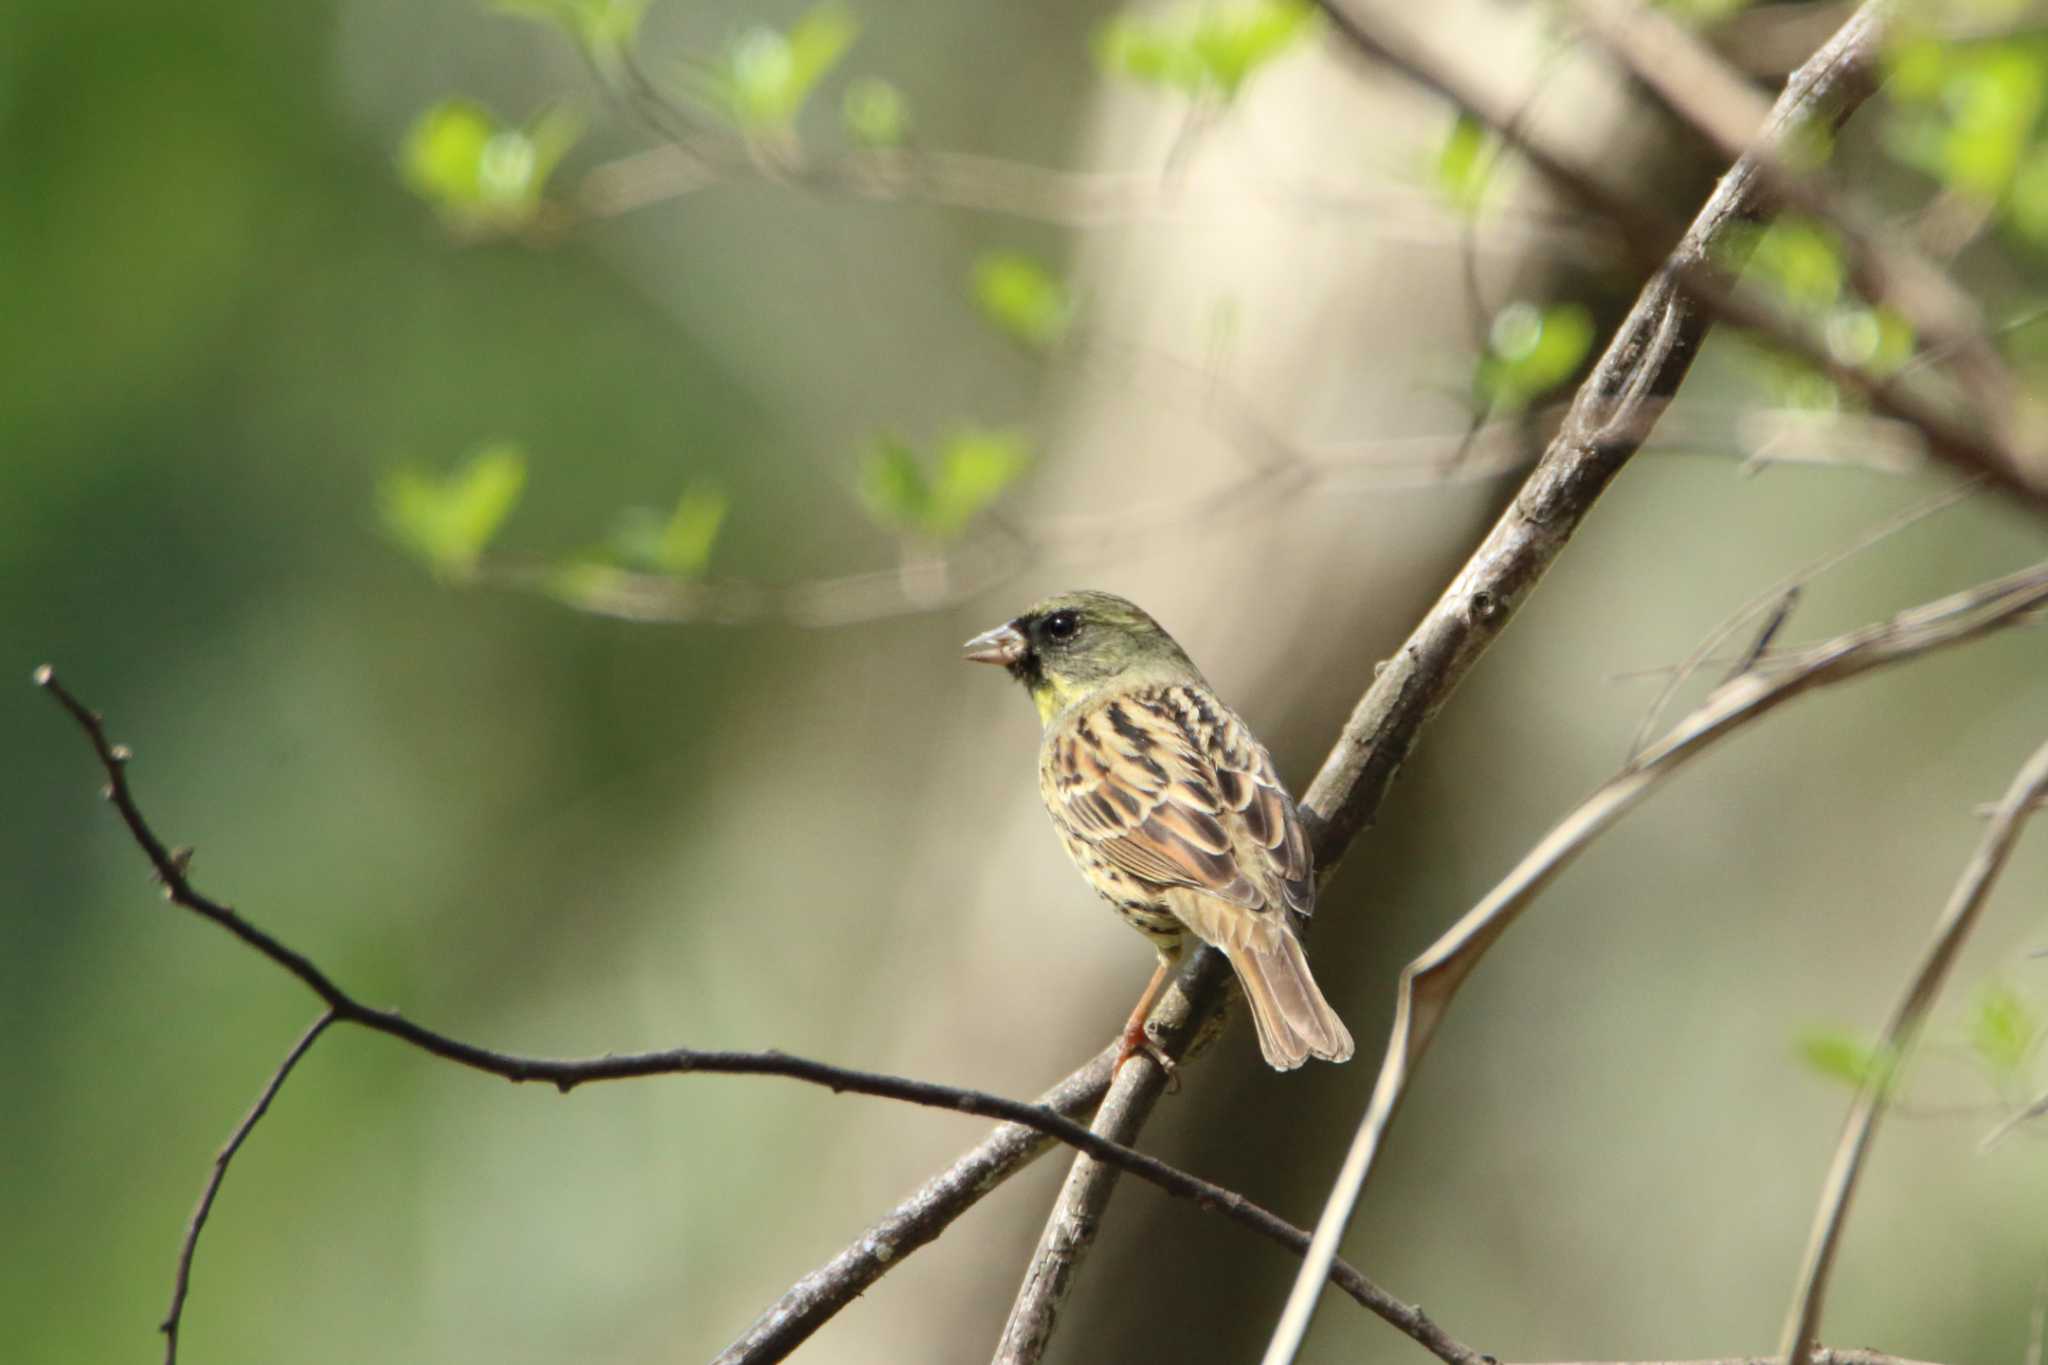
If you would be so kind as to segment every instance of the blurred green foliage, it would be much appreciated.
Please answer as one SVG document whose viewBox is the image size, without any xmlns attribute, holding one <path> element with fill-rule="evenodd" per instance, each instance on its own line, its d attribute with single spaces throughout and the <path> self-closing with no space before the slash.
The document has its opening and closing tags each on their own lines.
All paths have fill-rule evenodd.
<svg viewBox="0 0 2048 1365">
<path fill-rule="evenodd" d="M 1161 87 L 1188 96 L 1233 101 L 1249 78 L 1312 31 L 1319 14 L 1308 0 L 1207 0 L 1180 5 L 1162 13 L 1128 11 L 1106 22 L 1096 34 L 1096 57 L 1106 71 L 1141 84 Z"/>
<path fill-rule="evenodd" d="M 1887 46 L 1888 94 L 1896 112 L 1887 125 L 1887 145 L 1901 160 L 1927 173 L 1949 189 L 1994 204 L 2006 193 L 2037 135 L 2048 78 L 2048 40 L 2021 37 L 1963 44 L 1908 29 Z"/>
<path fill-rule="evenodd" d="M 1028 347 L 1046 350 L 1060 343 L 1073 319 L 1076 305 L 1068 288 L 1039 262 L 1023 253 L 1005 251 L 985 254 L 976 261 L 973 276 L 973 297 L 985 317 L 1000 330 Z"/>
<path fill-rule="evenodd" d="M 518 501 L 526 483 L 525 454 L 511 443 L 499 443 L 480 449 L 447 475 L 437 476 L 409 466 L 396 469 L 379 481 L 379 501 L 383 524 L 395 540 L 443 575 L 455 579 L 469 574 Z"/>
<path fill-rule="evenodd" d="M 1804 1065 L 1816 1074 L 1858 1089 L 1876 1079 L 1886 1078 L 1895 1060 L 1889 1049 L 1863 1041 L 1845 1032 L 1833 1029 L 1816 1029 L 1803 1032 L 1796 1041 L 1797 1054 Z"/>
<path fill-rule="evenodd" d="M 1455 117 L 1438 148 L 1431 166 L 1431 177 L 1437 189 L 1460 215 L 1469 218 L 1478 214 L 1498 163 L 1501 145 L 1497 136 L 1476 118 L 1462 113 Z"/>
<path fill-rule="evenodd" d="M 872 148 L 898 147 L 907 140 L 913 125 L 908 99 L 896 85 L 880 78 L 869 76 L 856 79 L 849 84 L 842 102 L 842 121 L 849 135 L 857 144 Z"/>
<path fill-rule="evenodd" d="M 641 23 L 652 0 L 487 0 L 493 9 L 559 27 L 578 43 L 596 67 L 609 76 L 617 76 L 622 59 L 631 52 L 637 40 Z"/>
<path fill-rule="evenodd" d="M 1891 307 L 1864 302 L 1850 286 L 1848 264 L 1838 235 L 1824 224 L 1796 215 L 1783 215 L 1764 226 L 1740 225 L 1730 230 L 1721 250 L 1724 264 L 1737 262 L 1743 281 L 1768 293 L 1794 318 L 1816 329 L 1835 361 L 1883 376 L 1896 373 L 1912 358 L 1916 341 L 1912 326 Z M 1775 401 L 1791 407 L 1833 409 L 1846 401 L 1835 385 L 1802 358 L 1753 341 L 1746 346 L 1755 373 Z"/>
<path fill-rule="evenodd" d="M 2041 1014 L 2011 986 L 1996 979 L 1980 987 L 1969 1010 L 1965 1034 L 1970 1049 L 1993 1083 L 2009 1096 L 2015 1083 L 2023 1080 L 2042 1040 L 2045 1026 Z"/>
<path fill-rule="evenodd" d="M 583 133 L 583 117 L 565 105 L 551 105 L 526 126 L 505 125 L 478 102 L 453 98 L 434 105 L 419 117 L 405 137 L 398 159 L 406 185 L 431 204 L 449 228 L 465 236 L 517 231 L 529 225 L 540 207 L 550 177 Z"/>
<path fill-rule="evenodd" d="M 723 493 L 705 486 L 687 489 L 666 516 L 643 508 L 626 509 L 608 543 L 623 564 L 634 568 L 681 577 L 694 577 L 705 571 L 730 506 Z"/>
<path fill-rule="evenodd" d="M 703 69 L 691 72 L 698 97 L 747 134 L 786 133 L 792 128 L 819 84 L 840 64 L 860 34 L 861 23 L 849 7 L 835 0 L 825 0 L 809 9 L 786 30 L 764 25 L 749 26 L 729 43 L 719 58 Z"/>
<path fill-rule="evenodd" d="M 1028 442 L 1016 432 L 968 429 L 943 439 L 932 467 L 901 439 L 885 436 L 876 441 L 861 466 L 859 493 L 871 514 L 883 525 L 940 542 L 955 539 L 1031 465 Z"/>
<path fill-rule="evenodd" d="M 1516 301 L 1496 314 L 1489 328 L 1487 350 L 1479 359 L 1474 382 L 1484 407 L 1512 412 L 1557 389 L 1579 371 L 1596 337 L 1591 313 L 1582 305 L 1570 302 L 1545 306 Z"/>
</svg>

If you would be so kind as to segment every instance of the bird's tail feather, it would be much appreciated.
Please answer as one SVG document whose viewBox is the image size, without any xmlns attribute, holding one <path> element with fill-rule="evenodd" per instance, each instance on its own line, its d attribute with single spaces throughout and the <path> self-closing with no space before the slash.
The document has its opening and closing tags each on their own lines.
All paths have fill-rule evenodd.
<svg viewBox="0 0 2048 1365">
<path fill-rule="evenodd" d="M 1264 936 L 1247 936 L 1252 940 L 1227 950 L 1250 1006 L 1261 1050 L 1268 1064 L 1279 1070 L 1294 1070 L 1310 1056 L 1339 1063 L 1353 1056 L 1354 1040 L 1315 984 L 1301 946 L 1295 935 L 1284 931 Z"/>
</svg>

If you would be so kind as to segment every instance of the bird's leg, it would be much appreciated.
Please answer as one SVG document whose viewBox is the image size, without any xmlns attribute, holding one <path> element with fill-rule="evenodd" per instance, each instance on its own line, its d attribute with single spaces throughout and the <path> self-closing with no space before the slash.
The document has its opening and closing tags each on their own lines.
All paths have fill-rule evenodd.
<svg viewBox="0 0 2048 1365">
<path fill-rule="evenodd" d="M 1175 960 L 1161 953 L 1157 968 L 1129 1017 L 1122 1034 L 1122 1046 L 1116 1065 L 1115 1071 L 1134 1056 L 1145 1055 L 1159 1065 L 1171 1084 L 1177 1085 L 1176 1065 L 1158 1044 L 1152 1041 L 1145 1030 L 1146 1021 L 1163 992 Z"/>
</svg>

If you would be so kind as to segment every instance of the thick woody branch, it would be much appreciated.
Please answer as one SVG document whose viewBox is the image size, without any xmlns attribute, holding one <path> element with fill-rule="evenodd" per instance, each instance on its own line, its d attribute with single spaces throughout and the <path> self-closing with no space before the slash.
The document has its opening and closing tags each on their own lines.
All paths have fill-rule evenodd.
<svg viewBox="0 0 2048 1365">
<path fill-rule="evenodd" d="M 1727 253 L 1731 227 L 1759 213 L 1763 190 L 1755 164 L 1745 159 L 1730 172 L 1644 291 L 1569 409 L 1562 427 L 1503 515 L 1456 578 L 1362 697 L 1302 802 L 1321 876 L 1329 877 L 1359 831 L 1369 825 L 1421 732 L 1521 606 L 1620 468 L 1642 447 L 1697 355 L 1708 321 L 1679 281 L 1686 270 L 1712 270 L 1709 252 Z M 1659 226 L 1627 199 L 1530 140 L 1512 115 L 1423 58 L 1380 38 L 1340 5 L 1325 0 L 1324 9 L 1350 41 L 1479 113 L 1485 121 L 1517 137 L 1522 150 L 1584 201 L 1617 219 L 1634 242 L 1656 235 Z M 1877 25 L 1858 17 L 1793 77 L 1774 112 L 1767 137 L 1780 140 L 1807 121 L 1840 122 L 1868 94 Z M 1114 1181 L 1105 1175 L 1069 1183 L 1049 1219 L 1037 1259 L 1012 1310 L 1005 1350 L 1021 1320 L 1033 1323 L 1031 1336 L 1042 1344 L 1085 1242 L 1062 1241 L 1058 1229 L 1096 1227 Z M 1181 1026 L 1208 1017 L 1228 978 L 1228 964 L 1207 951 L 1194 955 L 1152 1023 L 1170 1055 Z M 1139 1114 L 1164 1079 L 1150 1063 L 1133 1062 L 1114 1081 L 1104 1110 L 1116 1116 Z M 1322 1275 L 1298 1278 L 1284 1321 L 1297 1344 L 1316 1300 Z M 1335 1257 L 1335 1239 L 1348 1212 L 1326 1213 L 1309 1258 Z M 1036 1263 L 1057 1258 L 1067 1274 L 1041 1274 Z M 1120 1116 L 1116 1135 L 1127 1143 L 1136 1127 Z M 1031 1358 L 999 1353 L 1006 1365 Z"/>
<path fill-rule="evenodd" d="M 1814 1339 L 1819 1327 L 1828 1279 L 1861 1169 L 1871 1147 L 1895 1077 L 1965 940 L 1970 934 L 2031 813 L 2048 790 L 2048 743 L 2041 745 L 2016 775 L 1943 909 L 1930 940 L 1880 1036 L 1878 1054 L 1884 1060 L 1863 1083 L 1851 1107 L 1818 1206 L 1780 1348 L 1789 1365 L 1806 1365 L 1816 1358 Z"/>
<path fill-rule="evenodd" d="M 1308 1234 L 1240 1195 L 1096 1133 L 1053 1109 L 968 1089 L 846 1068 L 782 1053 L 679 1049 L 581 1059 L 535 1058 L 491 1050 L 415 1024 L 396 1013 L 362 1004 L 308 959 L 194 886 L 188 875 L 189 854 L 168 849 L 146 821 L 127 780 L 128 750 L 109 741 L 101 718 L 75 697 L 45 665 L 34 676 L 86 733 L 107 778 L 105 791 L 172 902 L 212 921 L 300 980 L 325 1003 L 327 1010 L 293 1050 L 220 1157 L 181 1251 L 176 1289 L 165 1329 L 174 1342 L 196 1241 L 229 1160 L 263 1113 L 293 1066 L 329 1024 L 346 1023 L 389 1036 L 434 1056 L 517 1083 L 545 1082 L 565 1094 L 584 1084 L 655 1076 L 707 1073 L 782 1076 L 829 1088 L 1002 1120 L 1074 1146 L 1103 1164 L 1135 1175 L 1254 1230 L 1298 1254 L 1307 1247 Z M 1332 1270 L 1345 1292 L 1423 1342 L 1453 1365 L 1471 1365 L 1479 1356 L 1444 1337 L 1417 1310 L 1395 1299 L 1348 1265 Z M 1070 1099 L 1091 1088 L 1083 1081 Z"/>
</svg>

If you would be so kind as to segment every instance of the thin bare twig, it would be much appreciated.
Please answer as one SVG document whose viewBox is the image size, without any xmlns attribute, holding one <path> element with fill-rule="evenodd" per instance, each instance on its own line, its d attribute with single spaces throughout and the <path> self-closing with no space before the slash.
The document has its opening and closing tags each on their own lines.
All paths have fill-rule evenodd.
<svg viewBox="0 0 2048 1365">
<path fill-rule="evenodd" d="M 582 1059 L 533 1058 L 483 1048 L 413 1023 L 392 1011 L 369 1007 L 344 990 L 307 957 L 285 945 L 230 908 L 198 891 L 187 875 L 188 856 L 165 847 L 142 814 L 126 778 L 129 750 L 108 740 L 101 718 L 65 687 L 46 664 L 34 676 L 83 729 L 108 779 L 104 792 L 147 857 L 169 900 L 213 922 L 304 983 L 328 1008 L 290 1056 L 221 1157 L 188 1237 L 167 1331 L 173 1331 L 182 1305 L 190 1252 L 228 1159 L 262 1114 L 291 1067 L 324 1029 L 337 1021 L 383 1034 L 447 1061 L 520 1083 L 546 1082 L 565 1093 L 589 1083 L 655 1076 L 704 1073 L 782 1076 L 829 1088 L 991 1118 L 1035 1130 L 1233 1220 L 1298 1253 L 1307 1247 L 1308 1234 L 1240 1195 L 1096 1133 L 1052 1109 L 969 1089 L 846 1068 L 781 1053 L 680 1049 Z M 1449 1340 L 1416 1310 L 1376 1287 L 1352 1266 L 1331 1271 L 1348 1294 L 1440 1354 L 1451 1365 L 1472 1365 L 1478 1354 Z"/>
<path fill-rule="evenodd" d="M 1829 1276 L 1862 1166 L 1876 1135 L 1892 1079 L 1910 1049 L 1956 957 L 1975 924 L 2037 800 L 2048 791 L 2048 743 L 2043 743 L 2017 773 L 1937 920 L 1934 933 L 1885 1024 L 1876 1055 L 1883 1060 L 1864 1081 L 1849 1111 L 1816 1212 L 1779 1350 L 1788 1365 L 1809 1365 L 1821 1317 Z"/>
<path fill-rule="evenodd" d="M 829 158 L 796 157 L 776 164 L 772 179 L 795 188 L 867 201 L 921 204 L 1003 215 L 1082 231 L 1150 222 L 1201 221 L 1259 211 L 1339 216 L 1370 236 L 1440 246 L 1453 219 L 1440 194 L 1390 183 L 1361 189 L 1240 180 L 1221 183 L 1165 177 L 1157 173 L 1063 170 L 969 153 L 905 148 L 846 152 Z M 574 193 L 573 210 L 589 220 L 614 217 L 729 184 L 769 178 L 759 159 L 728 140 L 699 139 L 635 152 L 589 170 Z M 1607 263 L 1616 251 L 1611 234 L 1539 209 L 1502 207 L 1490 212 L 1477 250 L 1521 253 L 1535 248 L 1592 265 Z"/>
<path fill-rule="evenodd" d="M 169 1307 L 158 1329 L 165 1335 L 165 1365 L 175 1365 L 180 1331 L 198 1241 L 226 1176 L 228 1166 L 272 1103 L 293 1069 L 337 1016 L 331 1009 L 322 1013 L 295 1042 L 253 1104 L 214 1159 L 210 1173 L 181 1240 Z"/>
<path fill-rule="evenodd" d="M 1628 754 L 1632 760 L 1647 745 L 1664 710 L 1679 691 L 1715 653 L 1750 620 L 1773 607 L 1814 580 L 1893 535 L 1969 497 L 1981 487 L 1981 481 L 1972 479 L 1928 497 L 1867 529 L 1848 544 L 1812 562 L 1766 588 L 1716 625 L 1672 672 L 1643 717 L 1629 743 Z"/>
<path fill-rule="evenodd" d="M 1316 1234 L 1318 1246 L 1334 1248 L 1420 1061 L 1462 983 L 1540 891 L 1590 844 L 1691 759 L 1728 734 L 1804 693 L 2015 624 L 2048 605 L 2048 561 L 2017 573 L 1900 613 L 1890 620 L 1779 657 L 1727 682 L 1653 746 L 1564 818 L 1494 888 L 1400 974 L 1392 1031 L 1374 1092 Z M 1267 1354 L 1268 1365 L 1291 1360 L 1307 1320 L 1284 1319 Z M 1315 1247 L 1303 1264 L 1315 1265 Z"/>
</svg>

